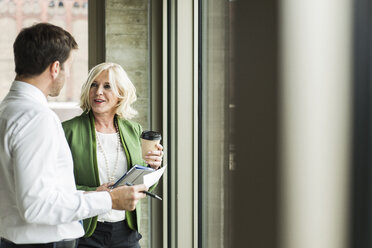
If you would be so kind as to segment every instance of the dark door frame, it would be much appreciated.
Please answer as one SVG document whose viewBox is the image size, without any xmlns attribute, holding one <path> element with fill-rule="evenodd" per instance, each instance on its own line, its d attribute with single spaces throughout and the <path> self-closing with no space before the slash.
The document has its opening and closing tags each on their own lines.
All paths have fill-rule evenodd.
<svg viewBox="0 0 372 248">
<path fill-rule="evenodd" d="M 372 158 L 372 70 L 372 52 L 372 3 L 368 0 L 354 0 L 354 26 L 353 41 L 354 45 L 353 49 L 354 71 L 353 98 L 354 96 L 353 115 L 353 152 L 351 177 L 352 186 L 350 206 L 351 210 L 351 232 L 350 247 L 372 247 L 372 170 L 371 166 Z"/>
</svg>

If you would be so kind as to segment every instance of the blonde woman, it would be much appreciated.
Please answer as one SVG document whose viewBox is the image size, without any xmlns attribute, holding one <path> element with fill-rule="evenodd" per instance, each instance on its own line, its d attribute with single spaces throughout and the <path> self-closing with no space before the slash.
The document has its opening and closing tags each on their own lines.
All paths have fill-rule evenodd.
<svg viewBox="0 0 372 248">
<path fill-rule="evenodd" d="M 129 120 L 138 113 L 131 106 L 136 100 L 136 89 L 121 66 L 114 63 L 103 63 L 96 66 L 90 71 L 87 79 L 82 89 L 80 102 L 83 114 L 63 123 L 65 134 L 73 155 L 75 178 L 78 190 L 91 191 L 100 191 L 109 190 L 109 185 L 113 183 L 135 164 L 147 164 L 156 170 L 162 163 L 163 149 L 160 144 L 157 150 L 150 153 L 147 157 L 151 162 L 143 161 L 141 154 L 140 137 L 142 130 L 140 125 Z M 84 220 L 85 236 L 79 240 L 79 247 L 92 247 L 135 248 L 140 247 L 139 242 L 141 236 L 139 232 L 140 207 L 138 203 L 135 211 L 125 211 L 113 210 L 108 213 Z"/>
</svg>

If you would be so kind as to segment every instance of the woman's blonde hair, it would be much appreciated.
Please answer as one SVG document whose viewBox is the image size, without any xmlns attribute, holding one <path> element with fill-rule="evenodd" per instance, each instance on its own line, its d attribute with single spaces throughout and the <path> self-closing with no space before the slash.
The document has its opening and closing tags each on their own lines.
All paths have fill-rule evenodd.
<svg viewBox="0 0 372 248">
<path fill-rule="evenodd" d="M 92 68 L 89 73 L 86 81 L 82 87 L 80 99 L 80 106 L 83 111 L 90 111 L 91 107 L 89 99 L 89 92 L 92 84 L 98 75 L 103 71 L 107 70 L 109 73 L 109 80 L 111 88 L 116 96 L 120 99 L 116 107 L 116 114 L 122 118 L 126 119 L 130 119 L 134 117 L 137 113 L 137 111 L 131 107 L 131 104 L 135 102 L 137 98 L 136 95 L 136 90 L 133 84 L 122 67 L 118 64 L 109 62 L 105 62 L 100 64 L 99 64 Z"/>
</svg>

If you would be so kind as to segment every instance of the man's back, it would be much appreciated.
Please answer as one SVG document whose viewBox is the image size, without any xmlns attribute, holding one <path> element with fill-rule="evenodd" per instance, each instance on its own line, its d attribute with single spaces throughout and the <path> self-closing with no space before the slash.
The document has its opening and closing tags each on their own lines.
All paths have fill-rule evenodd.
<svg viewBox="0 0 372 248">
<path fill-rule="evenodd" d="M 73 239 L 82 236 L 84 232 L 78 220 L 87 216 L 86 196 L 76 191 L 73 173 L 73 166 L 71 154 L 58 118 L 48 107 L 46 99 L 42 92 L 35 87 L 27 83 L 15 81 L 8 95 L 0 105 L 0 232 L 0 236 L 16 243 L 44 243 L 69 238 Z M 111 208 L 109 195 L 106 200 L 101 202 L 103 208 L 88 215 L 94 215 Z"/>
</svg>

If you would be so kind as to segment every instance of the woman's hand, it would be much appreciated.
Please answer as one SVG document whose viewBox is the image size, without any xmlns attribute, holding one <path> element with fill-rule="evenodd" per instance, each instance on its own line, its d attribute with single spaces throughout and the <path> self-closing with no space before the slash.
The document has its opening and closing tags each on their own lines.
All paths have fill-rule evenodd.
<svg viewBox="0 0 372 248">
<path fill-rule="evenodd" d="M 161 166 L 163 154 L 163 146 L 159 144 L 157 144 L 157 150 L 153 151 L 151 151 L 144 157 L 145 161 L 146 164 L 150 165 L 150 167 L 156 170 L 157 169 Z"/>
<path fill-rule="evenodd" d="M 110 183 L 106 183 L 104 184 L 103 184 L 96 188 L 96 191 L 109 191 L 112 190 L 108 187 L 112 186 L 112 183 L 108 184 Z"/>
</svg>

